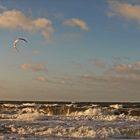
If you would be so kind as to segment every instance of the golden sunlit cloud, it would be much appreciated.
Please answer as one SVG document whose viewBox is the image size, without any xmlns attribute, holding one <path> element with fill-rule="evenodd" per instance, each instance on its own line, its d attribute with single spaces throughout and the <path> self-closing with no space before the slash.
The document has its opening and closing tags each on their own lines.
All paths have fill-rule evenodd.
<svg viewBox="0 0 140 140">
<path fill-rule="evenodd" d="M 131 82 L 140 82 L 140 61 L 137 61 L 139 62 L 128 64 L 117 64 L 111 67 L 110 71 L 109 69 L 107 73 L 111 76 L 115 78 L 117 77 L 118 79 L 118 76 L 120 80 L 120 77 L 123 82 L 125 79 L 125 83 L 126 81 L 128 82 L 129 80 L 129 84 Z"/>
<path fill-rule="evenodd" d="M 50 39 L 52 34 L 54 31 L 54 29 L 50 20 L 46 18 L 41 18 L 33 19 L 29 17 L 28 17 L 21 12 L 22 11 L 14 10 L 8 10 L 10 11 L 5 11 L 0 14 L 0 28 L 13 29 L 20 29 L 30 32 L 37 31 L 35 32 L 40 32 L 46 39 Z"/>
<path fill-rule="evenodd" d="M 139 24 L 140 22 L 140 5 L 134 5 L 127 3 L 121 3 L 117 1 L 112 1 L 114 0 L 110 1 L 109 0 L 109 5 L 110 11 L 108 12 L 108 16 L 120 16 L 125 18 L 126 19 L 130 20 L 134 20 L 138 22 Z"/>
<path fill-rule="evenodd" d="M 80 80 L 81 84 L 83 83 L 87 85 L 91 85 L 91 86 L 98 83 L 99 84 L 114 84 L 116 83 L 124 85 L 123 84 L 137 83 L 135 82 L 140 83 L 140 76 L 134 74 L 128 75 L 127 76 L 123 74 L 117 75 L 109 74 L 111 75 L 93 75 L 87 74 L 85 75 L 80 76 Z"/>
<path fill-rule="evenodd" d="M 84 82 L 87 84 L 104 83 L 108 83 L 106 82 L 113 83 L 122 83 L 124 84 L 137 83 L 135 82 L 139 83 L 140 81 L 140 61 L 135 62 L 137 63 L 123 64 L 118 64 L 111 66 L 108 70 L 107 68 L 106 72 L 100 75 L 96 75 L 88 73 L 84 74 L 79 77 L 81 83 Z"/>
<path fill-rule="evenodd" d="M 112 68 L 112 72 L 113 72 L 118 75 L 124 77 L 131 78 L 131 79 L 136 81 L 140 80 L 140 61 L 137 62 L 132 64 L 122 64 L 114 65 Z"/>
<path fill-rule="evenodd" d="M 38 71 L 47 72 L 48 71 L 46 67 L 47 66 L 45 66 L 42 64 L 24 64 L 20 65 L 20 68 L 24 70 L 28 70 L 34 72 L 40 72 Z"/>
<path fill-rule="evenodd" d="M 64 20 L 63 24 L 68 26 L 77 27 L 78 27 L 83 30 L 88 31 L 89 29 L 86 22 L 83 20 L 76 18 L 70 18 L 72 19 L 68 19 Z"/>
<path fill-rule="evenodd" d="M 130 64 L 122 64 L 114 65 L 112 69 L 112 71 L 113 71 L 118 74 L 127 74 L 128 76 L 132 75 L 136 75 L 139 76 L 140 72 L 140 61 L 136 62 L 138 63 Z"/>
<path fill-rule="evenodd" d="M 120 65 L 115 65 L 113 68 L 114 71 L 118 73 L 127 73 L 132 72 L 133 69 L 134 71 L 134 68 L 132 64 L 118 64 Z"/>
</svg>

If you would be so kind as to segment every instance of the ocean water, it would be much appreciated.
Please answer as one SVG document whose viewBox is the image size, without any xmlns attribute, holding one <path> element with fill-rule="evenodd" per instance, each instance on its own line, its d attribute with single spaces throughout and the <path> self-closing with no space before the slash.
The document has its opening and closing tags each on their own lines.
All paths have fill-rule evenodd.
<svg viewBox="0 0 140 140">
<path fill-rule="evenodd" d="M 29 139 L 36 140 L 79 140 L 83 139 L 87 140 L 110 139 L 140 139 L 140 103 L 110 103 L 104 102 L 106 103 L 78 102 L 32 102 L 0 101 L 0 140 L 31 140 Z"/>
</svg>

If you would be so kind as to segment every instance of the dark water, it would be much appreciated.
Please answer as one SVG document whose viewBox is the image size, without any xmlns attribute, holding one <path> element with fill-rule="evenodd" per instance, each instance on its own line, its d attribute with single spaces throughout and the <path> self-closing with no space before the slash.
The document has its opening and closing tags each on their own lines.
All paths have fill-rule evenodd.
<svg viewBox="0 0 140 140">
<path fill-rule="evenodd" d="M 117 103 L 105 102 L 46 102 L 34 102 L 28 101 L 24 102 L 20 101 L 0 101 L 0 139 L 42 139 L 55 139 L 71 139 L 69 140 L 78 139 L 140 139 L 140 103 L 123 103 L 115 102 Z"/>
</svg>

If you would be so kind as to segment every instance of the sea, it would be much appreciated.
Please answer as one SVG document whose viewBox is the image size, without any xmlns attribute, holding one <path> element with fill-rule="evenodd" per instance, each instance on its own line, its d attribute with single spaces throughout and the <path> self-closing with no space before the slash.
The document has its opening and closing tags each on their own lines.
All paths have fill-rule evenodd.
<svg viewBox="0 0 140 140">
<path fill-rule="evenodd" d="M 21 101 L 0 101 L 0 140 L 95 140 L 106 139 L 121 140 L 130 139 L 134 140 L 136 139 L 140 139 L 140 103 L 126 102 L 125 103 L 119 102 L 55 102 Z"/>
</svg>

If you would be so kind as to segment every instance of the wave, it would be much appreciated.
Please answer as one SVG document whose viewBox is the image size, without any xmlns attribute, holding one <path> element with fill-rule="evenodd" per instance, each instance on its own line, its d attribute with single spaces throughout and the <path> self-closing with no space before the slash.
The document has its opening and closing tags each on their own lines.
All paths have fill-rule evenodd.
<svg viewBox="0 0 140 140">
<path fill-rule="evenodd" d="M 98 104 L 88 103 L 90 104 L 82 103 L 83 104 L 77 103 L 67 103 L 63 104 L 55 103 L 51 104 L 47 103 L 20 103 L 16 104 L 4 103 L 0 105 L 0 129 L 1 133 L 0 135 L 0 139 L 50 139 L 48 138 L 55 139 L 71 139 L 71 140 L 80 138 L 87 139 L 129 139 L 140 139 L 140 109 L 138 105 L 133 106 L 121 104 Z"/>
<path fill-rule="evenodd" d="M 68 118 L 68 119 L 70 118 L 76 120 L 84 120 L 91 121 L 89 120 L 96 121 L 115 122 L 119 121 L 124 122 L 122 121 L 129 122 L 140 122 L 140 117 L 138 116 L 132 116 L 123 114 L 117 115 L 102 114 L 100 109 L 88 109 L 88 110 L 80 112 L 74 112 L 70 114 L 66 115 L 51 115 L 48 113 L 49 114 L 40 113 L 36 111 L 37 112 L 19 113 L 11 115 L 7 114 L 0 114 L 0 118 L 1 120 L 22 121 L 30 122 L 31 121 L 48 121 L 50 119 L 55 118 L 56 120 L 63 119 L 61 120 Z"/>
<path fill-rule="evenodd" d="M 12 117 L 16 114 L 36 113 L 40 114 L 44 114 L 50 116 L 56 115 L 65 116 L 85 116 L 89 116 L 106 115 L 120 115 L 122 114 L 130 116 L 140 116 L 140 109 L 136 107 L 137 108 L 131 108 L 125 107 L 121 104 L 112 104 L 108 106 L 103 106 L 95 104 L 86 105 L 76 104 L 44 104 L 28 103 L 24 103 L 22 104 L 4 104 L 0 105 L 1 115 L 0 113 L 0 118 L 3 118 L 4 114 L 7 115 L 12 116 Z"/>
<path fill-rule="evenodd" d="M 31 123 L 27 124 L 25 123 L 24 125 L 23 122 L 21 126 L 21 124 L 15 124 L 9 125 L 7 124 L 2 126 L 1 129 L 2 131 L 2 129 L 8 134 L 13 134 L 11 135 L 17 134 L 21 136 L 30 136 L 37 137 L 35 136 L 46 137 L 54 137 L 76 138 L 94 138 L 98 139 L 111 138 L 123 138 L 121 139 L 130 138 L 140 138 L 140 129 L 136 128 L 128 127 L 129 128 L 119 127 L 106 127 L 108 126 L 100 127 L 84 126 L 80 126 L 80 124 L 75 126 L 59 125 L 51 126 L 49 123 L 49 126 L 45 125 L 38 126 L 37 124 L 33 126 Z"/>
</svg>

